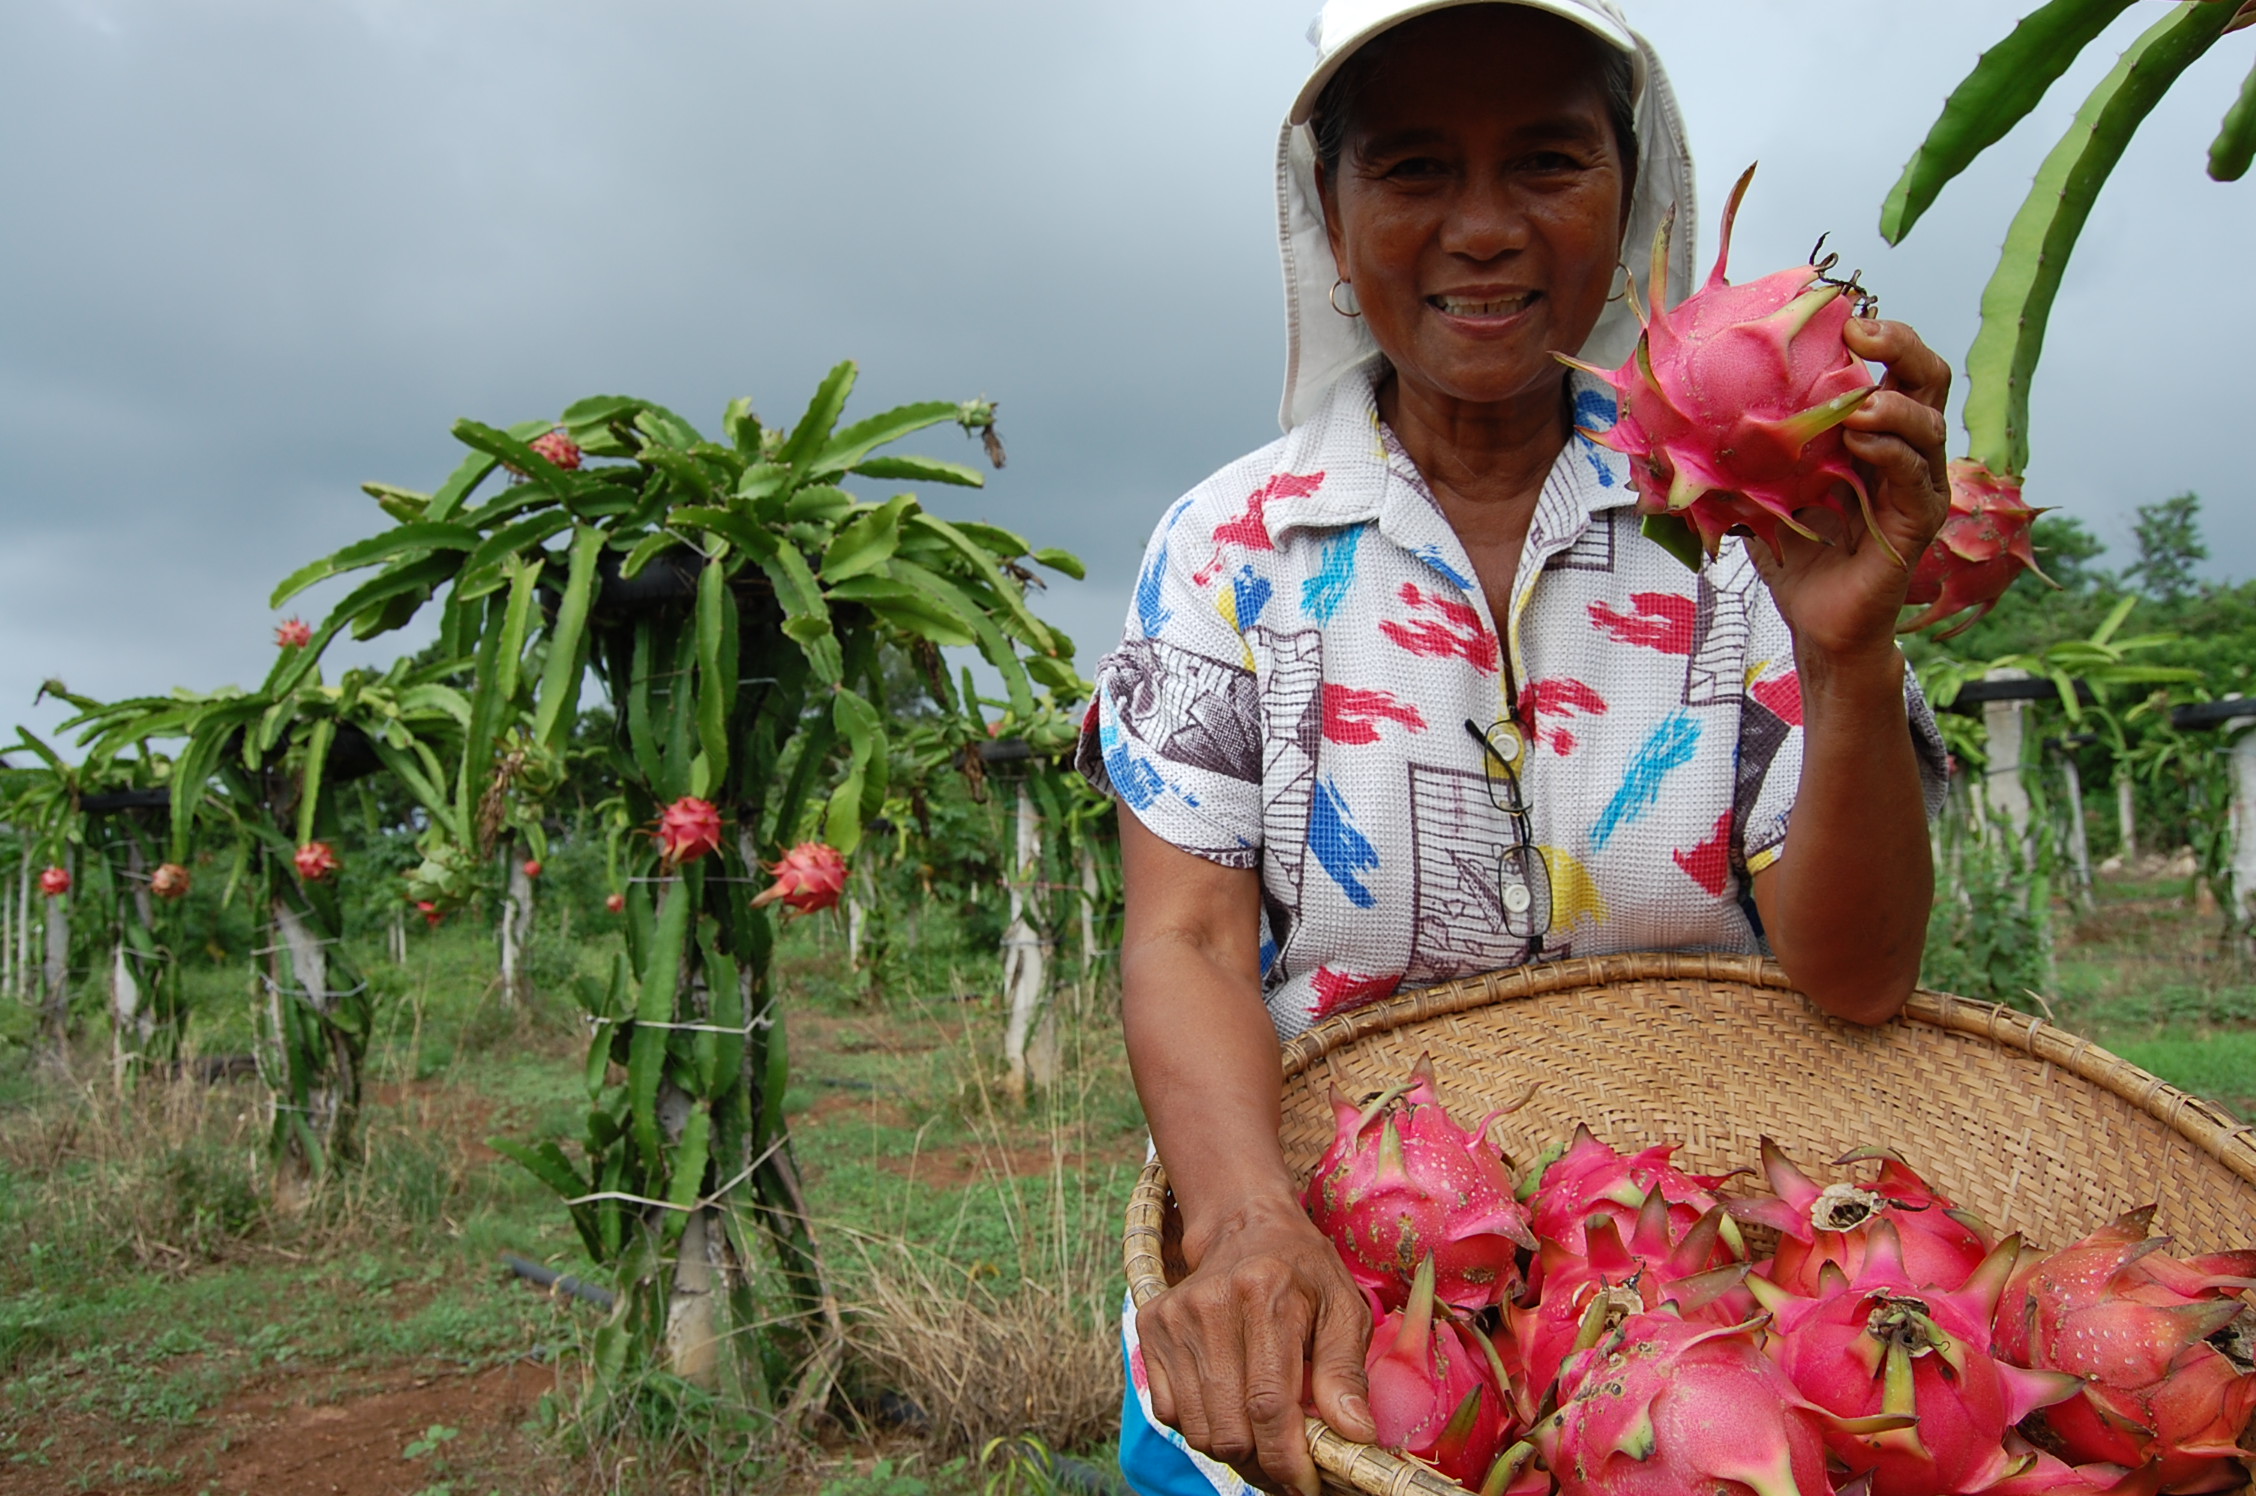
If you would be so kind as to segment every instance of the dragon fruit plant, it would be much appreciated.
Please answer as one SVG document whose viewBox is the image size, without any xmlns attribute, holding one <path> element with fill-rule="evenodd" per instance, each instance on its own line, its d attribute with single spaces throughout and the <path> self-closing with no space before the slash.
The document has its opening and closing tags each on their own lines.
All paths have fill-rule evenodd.
<svg viewBox="0 0 2256 1496">
<path fill-rule="evenodd" d="M 1356 1104 L 1334 1094 L 1337 1131 L 1303 1198 L 1371 1303 L 1375 1326 L 1365 1362 L 1380 1444 L 1489 1496 L 2158 1496 L 2236 1490 L 2246 1483 L 2256 1392 L 2255 1250 L 2181 1260 L 2149 1233 L 2153 1208 L 2137 1211 L 2050 1257 L 1995 1234 L 1892 1152 L 1868 1148 L 1839 1162 L 1873 1166 L 1870 1178 L 1819 1185 L 1770 1140 L 1761 1147 L 1763 1196 L 1723 1194 L 1732 1177 L 1684 1173 L 1666 1143 L 1623 1154 L 1584 1129 L 1527 1168 L 1516 1192 L 1528 1210 L 1507 1232 L 1493 1202 L 1501 1152 L 1447 1118 L 1425 1059 L 1408 1079 Z M 1737 1223 L 1775 1235 L 1776 1251 L 1753 1258 Z"/>
</svg>

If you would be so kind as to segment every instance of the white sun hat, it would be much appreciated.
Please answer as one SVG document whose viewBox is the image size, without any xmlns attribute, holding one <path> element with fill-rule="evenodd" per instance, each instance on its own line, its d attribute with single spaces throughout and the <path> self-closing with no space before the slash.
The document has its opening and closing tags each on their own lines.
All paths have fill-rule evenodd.
<svg viewBox="0 0 2256 1496">
<path fill-rule="evenodd" d="M 1288 360 L 1280 423 L 1288 431 L 1315 413 L 1338 381 L 1380 356 L 1362 320 L 1339 316 L 1329 299 L 1338 274 L 1329 246 L 1316 184 L 1316 151 L 1308 119 L 1324 87 L 1357 50 L 1388 29 L 1425 14 L 1463 4 L 1512 3 L 1557 14 L 1634 57 L 1639 170 L 1625 241 L 1625 258 L 1638 268 L 1671 206 L 1677 210 L 1670 265 L 1671 288 L 1680 296 L 1694 284 L 1697 231 L 1693 168 L 1680 110 L 1659 59 L 1611 0 L 1329 0 L 1308 33 L 1318 55 L 1310 74 L 1296 95 L 1281 132 L 1277 159 L 1280 239 L 1287 301 Z M 1579 356 L 1606 367 L 1626 361 L 1641 329 L 1625 298 L 1609 304 Z"/>
</svg>

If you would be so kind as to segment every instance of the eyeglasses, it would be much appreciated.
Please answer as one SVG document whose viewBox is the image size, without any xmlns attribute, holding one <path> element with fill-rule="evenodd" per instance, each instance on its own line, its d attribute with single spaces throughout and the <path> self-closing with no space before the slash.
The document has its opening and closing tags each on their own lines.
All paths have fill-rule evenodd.
<svg viewBox="0 0 2256 1496">
<path fill-rule="evenodd" d="M 1511 820 L 1515 839 L 1498 854 L 1497 893 L 1504 931 L 1513 937 L 1530 942 L 1530 957 L 1542 954 L 1543 939 L 1552 923 L 1552 890 L 1548 866 L 1540 848 L 1534 844 L 1529 809 L 1519 774 L 1530 745 L 1518 722 L 1507 719 L 1495 723 L 1485 730 L 1468 718 L 1464 729 L 1481 748 L 1485 783 L 1491 803 Z"/>
</svg>

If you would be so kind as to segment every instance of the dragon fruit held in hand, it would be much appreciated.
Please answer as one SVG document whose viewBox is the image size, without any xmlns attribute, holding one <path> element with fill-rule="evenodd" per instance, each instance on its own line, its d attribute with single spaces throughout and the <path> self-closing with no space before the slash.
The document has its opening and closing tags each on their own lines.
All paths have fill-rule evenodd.
<svg viewBox="0 0 2256 1496">
<path fill-rule="evenodd" d="M 2246 1482 L 2244 1441 L 2256 1406 L 2256 1365 L 2251 1358 L 2256 1316 L 2237 1295 L 2256 1284 L 2256 1252 L 2231 1252 L 2182 1261 L 2166 1252 L 2169 1239 L 2149 1236 L 2154 1206 L 2135 1211 L 2017 1274 L 1997 1329 L 1999 1349 L 2038 1366 L 2088 1379 L 2080 1396 L 2046 1409 L 2043 1421 L 2069 1454 L 2078 1459 L 2157 1468 L 2161 1490 L 2175 1493 L 2237 1489 Z"/>
<path fill-rule="evenodd" d="M 1950 515 L 1915 567 L 1905 602 L 1926 610 L 1900 626 L 1899 632 L 1914 632 L 1939 624 L 1971 609 L 1973 615 L 1935 637 L 1946 640 L 1980 622 L 2024 571 L 2032 573 L 2049 585 L 2058 586 L 2037 565 L 2032 542 L 2032 525 L 2044 511 L 2023 504 L 2021 478 L 1998 475 L 1979 463 L 1963 459 L 1950 463 Z"/>
<path fill-rule="evenodd" d="M 1819 267 L 1802 266 L 1735 287 L 1725 279 L 1735 219 L 1755 170 L 1750 167 L 1728 199 L 1718 260 L 1707 285 L 1671 309 L 1666 265 L 1674 219 L 1665 222 L 1655 243 L 1646 330 L 1630 360 L 1615 372 L 1564 360 L 1610 382 L 1620 399 L 1618 423 L 1590 438 L 1628 457 L 1641 513 L 1687 521 L 1711 557 L 1728 531 L 1744 527 L 1777 554 L 1781 529 L 1815 537 L 1796 512 L 1817 506 L 1846 514 L 1852 494 L 1871 525 L 1869 495 L 1837 428 L 1875 392 L 1874 376 L 1844 342 L 1843 331 L 1858 308 L 1850 286 L 1826 279 Z"/>
<path fill-rule="evenodd" d="M 1374 1292 L 1388 1308 L 1402 1303 L 1411 1276 L 1425 1261 L 1433 1261 L 1441 1301 L 1469 1311 L 1502 1302 L 1520 1281 L 1514 1248 L 1536 1246 L 1499 1152 L 1483 1140 L 1494 1113 L 1469 1132 L 1454 1124 L 1438 1098 L 1430 1056 L 1416 1066 L 1411 1083 L 1381 1092 L 1362 1107 L 1332 1092 L 1338 1132 L 1304 1191 L 1303 1203 L 1318 1227 L 1330 1237 L 1358 1283 Z"/>
<path fill-rule="evenodd" d="M 1750 1325 L 1701 1325 L 1667 1313 L 1640 1313 L 1627 1317 L 1611 1334 L 1570 1361 L 1562 1377 L 1559 1409 L 1531 1435 L 1558 1486 L 1559 1496 L 1686 1496 L 1690 1493 L 1767 1496 L 1821 1496 L 1828 1492 L 1822 1419 L 1760 1346 L 1759 1319 Z"/>
<path fill-rule="evenodd" d="M 68 870 L 59 866 L 49 866 L 41 872 L 37 881 L 42 894 L 49 898 L 60 898 L 69 894 L 73 885 L 72 875 Z"/>
<path fill-rule="evenodd" d="M 776 880 L 750 903 L 756 908 L 779 901 L 800 914 L 833 908 L 843 895 L 847 873 L 845 860 L 835 848 L 820 842 L 805 842 L 790 849 L 778 862 L 767 867 Z"/>
<path fill-rule="evenodd" d="M 1871 1229 L 1885 1219 L 1898 1231 L 1909 1282 L 1957 1289 L 1981 1265 L 1996 1243 L 1983 1222 L 1952 1205 L 1895 1155 L 1877 1150 L 1838 1160 L 1842 1164 L 1874 1157 L 1881 1162 L 1880 1174 L 1870 1187 L 1839 1183 L 1819 1188 L 1767 1137 L 1760 1143 L 1764 1174 L 1777 1198 L 1734 1202 L 1735 1212 L 1742 1220 L 1771 1227 L 1781 1234 L 1777 1250 L 1763 1275 L 1801 1296 L 1817 1293 L 1820 1270 L 1830 1261 L 1853 1280 L 1863 1268 Z"/>
<path fill-rule="evenodd" d="M 657 835 L 664 860 L 672 866 L 697 860 L 718 851 L 722 841 L 722 822 L 718 809 L 711 802 L 695 797 L 683 797 L 666 807 L 661 815 Z"/>
<path fill-rule="evenodd" d="M 190 890 L 192 880 L 189 870 L 182 865 L 168 862 L 159 866 L 152 875 L 150 885 L 152 894 L 157 898 L 172 901 L 185 897 Z"/>
<path fill-rule="evenodd" d="M 1419 1264 L 1403 1308 L 1377 1315 L 1365 1360 L 1370 1403 L 1379 1445 L 1424 1459 L 1461 1483 L 1474 1484 L 1489 1470 L 1510 1431 L 1506 1399 L 1485 1350 L 1437 1308 L 1435 1260 L 1430 1256 Z"/>
<path fill-rule="evenodd" d="M 324 881 L 338 869 L 340 862 L 332 846 L 325 842 L 310 842 L 297 848 L 293 855 L 293 861 L 300 876 L 305 882 L 314 883 Z"/>
<path fill-rule="evenodd" d="M 1834 1425 L 1825 1434 L 1829 1449 L 1854 1472 L 1871 1475 L 1871 1496 L 1968 1496 L 2027 1471 L 2034 1453 L 2008 1446 L 2009 1430 L 2036 1409 L 2075 1395 L 2078 1383 L 2071 1377 L 2013 1367 L 1991 1355 L 1991 1321 L 2021 1249 L 2017 1236 L 2004 1241 L 1955 1290 L 1917 1283 L 1908 1272 L 1895 1223 L 1883 1218 L 1868 1228 L 1862 1269 L 1852 1283 L 1836 1264 L 1821 1268 L 1818 1294 L 1801 1298 L 1757 1278 L 1748 1284 L 1773 1315 L 1774 1355 L 1804 1397 L 1845 1421 L 1888 1415 L 1917 1418 L 1915 1425 L 1877 1431 Z"/>
</svg>

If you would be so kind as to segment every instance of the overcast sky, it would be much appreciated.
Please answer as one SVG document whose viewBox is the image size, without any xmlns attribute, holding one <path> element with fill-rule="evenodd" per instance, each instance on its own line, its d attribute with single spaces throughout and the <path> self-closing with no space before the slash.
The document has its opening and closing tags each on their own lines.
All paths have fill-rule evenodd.
<svg viewBox="0 0 2256 1496">
<path fill-rule="evenodd" d="M 1283 346 L 1271 176 L 1276 124 L 1307 65 L 1311 0 L 641 0 L 4 0 L 0 42 L 0 722 L 53 723 L 30 699 L 46 675 L 100 696 L 256 681 L 271 660 L 270 586 L 298 564 L 382 525 L 361 479 L 432 488 L 454 462 L 453 419 L 526 420 L 594 391 L 646 394 L 711 427 L 728 398 L 749 393 L 770 422 L 794 418 L 821 372 L 842 356 L 862 361 L 861 412 L 908 398 L 996 398 L 1012 461 L 983 494 L 934 494 L 940 512 L 989 519 L 1087 557 L 1090 581 L 1053 590 L 1044 607 L 1094 658 L 1117 632 L 1141 542 L 1167 503 L 1214 468 L 1273 437 Z M 1629 0 L 1674 73 L 1700 162 L 1705 257 L 1721 196 L 1747 161 L 1764 163 L 1734 261 L 1749 276 L 1801 260 L 1820 231 L 1942 352 L 1963 358 L 1995 252 L 2032 171 L 2121 43 L 2163 11 L 2147 3 L 1895 252 L 1877 242 L 1877 205 L 1949 89 L 2026 5 L 1919 0 L 1859 11 L 1813 0 Z M 2256 521 L 2245 464 L 2256 182 L 2222 188 L 2202 174 L 2206 148 L 2256 49 L 2244 31 L 2199 65 L 2143 130 L 2077 252 L 2036 389 L 2031 497 L 2082 517 L 2124 557 L 2132 507 L 2190 488 L 2204 495 L 2217 576 L 2256 574 Z M 332 658 L 390 658 L 395 637 Z M 951 427 L 926 449 L 967 455 Z"/>
</svg>

